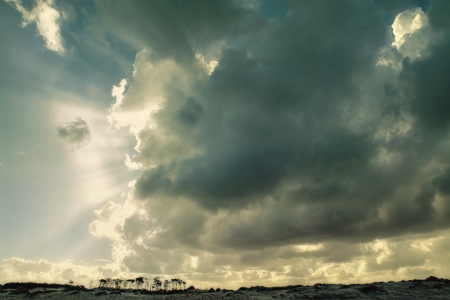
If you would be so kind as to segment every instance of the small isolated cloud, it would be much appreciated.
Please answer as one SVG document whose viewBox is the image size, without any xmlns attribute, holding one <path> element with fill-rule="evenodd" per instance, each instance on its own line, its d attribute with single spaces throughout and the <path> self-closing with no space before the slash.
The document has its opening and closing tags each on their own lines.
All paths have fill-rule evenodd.
<svg viewBox="0 0 450 300">
<path fill-rule="evenodd" d="M 40 35 L 44 38 L 47 48 L 60 54 L 64 53 L 65 50 L 62 43 L 62 39 L 60 33 L 59 21 L 61 16 L 60 12 L 53 6 L 53 0 L 36 0 L 34 8 L 29 12 L 22 4 L 21 0 L 4 0 L 14 7 L 21 13 L 23 18 L 22 27 L 34 22 Z"/>
<path fill-rule="evenodd" d="M 57 127 L 57 135 L 64 140 L 73 145 L 77 149 L 85 146 L 89 143 L 91 139 L 91 135 L 90 130 L 88 124 L 84 120 L 78 117 L 74 121 L 65 123 Z"/>
</svg>

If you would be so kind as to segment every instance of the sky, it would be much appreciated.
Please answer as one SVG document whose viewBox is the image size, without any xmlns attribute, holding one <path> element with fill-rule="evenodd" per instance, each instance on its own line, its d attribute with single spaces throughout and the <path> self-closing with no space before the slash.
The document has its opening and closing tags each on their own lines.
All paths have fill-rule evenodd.
<svg viewBox="0 0 450 300">
<path fill-rule="evenodd" d="M 0 1 L 0 267 L 0 282 L 26 281 L 88 284 L 101 278 L 178 277 L 199 288 L 328 283 L 358 283 L 433 277 L 450 278 L 450 84 L 450 2 L 446 0 L 326 0 L 134 1 L 106 0 L 4 0 Z"/>
</svg>

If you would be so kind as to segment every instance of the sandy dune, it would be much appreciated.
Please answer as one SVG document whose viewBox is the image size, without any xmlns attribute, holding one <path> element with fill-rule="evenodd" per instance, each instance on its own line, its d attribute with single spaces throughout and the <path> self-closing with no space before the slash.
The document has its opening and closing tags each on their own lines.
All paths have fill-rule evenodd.
<svg viewBox="0 0 450 300">
<path fill-rule="evenodd" d="M 425 280 L 417 280 L 396 282 L 346 285 L 336 284 L 317 284 L 313 286 L 293 286 L 270 288 L 262 287 L 242 288 L 236 291 L 226 290 L 209 291 L 193 289 L 181 291 L 159 292 L 154 292 L 143 290 L 122 290 L 107 288 L 86 289 L 82 287 L 73 286 L 51 287 L 32 287 L 25 284 L 17 284 L 11 288 L 11 284 L 6 284 L 0 288 L 0 299 L 27 299 L 31 298 L 54 299 L 142 299 L 180 300 L 184 299 L 188 300 L 227 299 L 253 299 L 257 300 L 270 299 L 450 299 L 450 280 L 430 277 Z"/>
</svg>

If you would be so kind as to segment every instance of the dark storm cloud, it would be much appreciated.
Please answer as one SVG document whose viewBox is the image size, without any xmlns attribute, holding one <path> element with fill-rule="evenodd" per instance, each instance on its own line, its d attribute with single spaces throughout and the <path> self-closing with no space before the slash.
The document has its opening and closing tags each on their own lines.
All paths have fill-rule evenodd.
<svg viewBox="0 0 450 300">
<path fill-rule="evenodd" d="M 165 167 L 161 165 L 157 167 L 144 172 L 136 183 L 136 193 L 142 198 L 155 193 L 159 190 L 166 190 L 170 189 L 172 183 L 171 180 L 165 177 L 166 173 Z"/>
<path fill-rule="evenodd" d="M 256 30 L 241 31 L 244 36 L 220 50 L 217 67 L 207 80 L 198 81 L 185 91 L 180 87 L 166 84 L 164 108 L 152 115 L 156 129 L 146 128 L 139 133 L 139 152 L 133 160 L 144 164 L 144 170 L 135 185 L 135 195 L 153 213 L 165 211 L 155 203 L 174 203 L 187 199 L 201 209 L 194 218 L 202 217 L 209 222 L 196 223 L 187 215 L 183 222 L 195 224 L 195 233 L 208 235 L 193 242 L 193 235 L 183 240 L 173 229 L 165 231 L 159 242 L 167 244 L 171 238 L 189 247 L 251 249 L 334 240 L 359 242 L 409 233 L 429 231 L 447 226 L 442 213 L 435 208 L 435 192 L 441 181 L 435 179 L 442 171 L 429 165 L 433 160 L 449 164 L 440 145 L 443 135 L 435 136 L 436 132 L 446 130 L 448 122 L 445 99 L 447 71 L 446 40 L 442 39 L 428 47 L 430 54 L 416 60 L 405 58 L 401 75 L 376 66 L 381 48 L 392 43 L 391 29 L 384 20 L 387 7 L 373 5 L 372 1 L 295 1 L 290 4 L 287 15 L 279 15 Z M 150 229 L 171 227 L 161 220 L 151 224 L 145 221 L 140 225 Z M 217 39 L 244 25 L 223 23 L 232 28 L 219 30 Z M 264 18 L 259 12 L 242 9 L 238 15 L 251 14 L 255 19 Z M 184 62 L 190 76 L 194 78 L 198 69 Z M 181 48 L 186 56 L 195 56 L 191 47 Z M 392 48 L 393 59 L 400 60 L 401 53 Z M 160 57 L 179 57 L 179 52 Z M 125 94 L 123 108 L 130 101 Z M 172 221 L 179 214 L 167 215 Z M 363 126 L 355 126 L 359 122 L 368 122 Z M 180 150 L 179 143 L 189 148 Z M 370 122 L 365 116 L 374 116 Z M 226 12 L 231 8 L 220 7 Z"/>
<path fill-rule="evenodd" d="M 90 143 L 91 137 L 91 133 L 88 124 L 84 120 L 79 117 L 77 117 L 75 121 L 65 123 L 57 127 L 57 133 L 58 137 L 64 140 L 78 149 Z"/>
<path fill-rule="evenodd" d="M 202 106 L 196 102 L 194 98 L 190 97 L 189 97 L 186 102 L 186 103 L 181 109 L 179 112 L 179 117 L 181 122 L 188 126 L 195 125 L 198 121 L 204 114 L 204 110 Z"/>
<path fill-rule="evenodd" d="M 447 14 L 450 9 L 450 4 L 448 1 L 442 0 L 433 0 L 431 4 L 430 17 L 430 25 L 437 29 L 438 30 L 444 30 L 449 29 L 450 25 L 450 22 Z"/>
<path fill-rule="evenodd" d="M 431 53 L 423 58 L 412 62 L 406 57 L 404 61 L 404 67 L 402 71 L 402 76 L 408 86 L 411 98 L 412 111 L 417 117 L 419 127 L 424 130 L 427 137 L 444 134 L 448 127 L 450 120 L 450 105 L 448 99 L 450 88 L 447 83 L 447 79 L 450 75 L 450 59 L 447 54 L 450 50 L 450 36 L 448 30 L 450 26 L 450 22 L 442 15 L 444 11 L 448 11 L 448 1 L 432 1 L 429 17 L 429 21 L 431 26 L 442 35 L 430 48 Z"/>
<path fill-rule="evenodd" d="M 450 169 L 446 169 L 444 174 L 433 178 L 432 183 L 438 190 L 441 194 L 445 195 L 449 195 L 450 193 Z"/>
<path fill-rule="evenodd" d="M 276 26 L 270 26 L 243 46 L 223 51 L 219 65 L 197 99 L 206 111 L 198 139 L 204 146 L 204 154 L 178 163 L 174 187 L 177 191 L 191 195 L 208 206 L 246 205 L 245 198 L 256 193 L 260 197 L 271 190 L 284 178 L 297 175 L 309 163 L 316 161 L 332 165 L 341 161 L 361 160 L 367 162 L 367 153 L 372 152 L 369 140 L 365 137 L 346 132 L 343 128 L 336 128 L 331 132 L 332 123 L 337 116 L 333 115 L 341 97 L 351 98 L 358 94 L 351 77 L 368 71 L 374 62 L 376 50 L 385 40 L 388 28 L 381 20 L 381 14 L 372 12 L 369 3 L 352 5 L 346 2 L 326 6 L 315 2 L 303 2 L 303 6 L 294 5 L 291 16 Z M 355 18 L 349 18 L 353 10 L 361 10 Z M 369 31 L 363 33 L 356 29 L 362 26 Z M 144 186 L 142 177 L 138 186 Z"/>
<path fill-rule="evenodd" d="M 389 24 L 393 23 L 395 18 L 398 14 L 403 12 L 409 9 L 417 7 L 421 7 L 425 12 L 429 6 L 429 0 L 394 0 L 396 1 L 388 0 L 375 0 L 375 5 L 381 7 L 385 14 L 385 18 Z"/>
<path fill-rule="evenodd" d="M 408 82 L 412 90 L 414 99 L 412 103 L 414 115 L 416 115 L 421 126 L 428 134 L 440 133 L 448 128 L 450 121 L 450 104 L 448 100 L 450 89 L 447 79 L 450 75 L 450 59 L 447 54 L 450 50 L 450 39 L 433 46 L 431 57 L 411 63 L 406 60 L 406 65 L 404 69 L 404 76 L 408 76 Z"/>
<path fill-rule="evenodd" d="M 178 60 L 192 60 L 197 49 L 208 51 L 208 47 L 213 46 L 214 42 L 235 37 L 242 34 L 248 30 L 254 30 L 261 26 L 262 19 L 258 18 L 252 10 L 244 8 L 239 1 L 202 1 L 193 2 L 187 1 L 153 1 L 149 2 L 135 1 L 97 1 L 96 6 L 102 16 L 101 21 L 106 30 L 121 41 L 131 44 L 136 50 L 140 50 L 144 47 L 150 48 L 154 51 L 153 55 L 160 58 L 174 58 Z"/>
</svg>

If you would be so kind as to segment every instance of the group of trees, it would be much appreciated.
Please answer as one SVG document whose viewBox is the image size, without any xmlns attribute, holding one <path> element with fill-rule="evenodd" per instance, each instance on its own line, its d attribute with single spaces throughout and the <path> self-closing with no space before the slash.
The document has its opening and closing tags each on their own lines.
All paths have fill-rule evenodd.
<svg viewBox="0 0 450 300">
<path fill-rule="evenodd" d="M 163 290 L 167 291 L 172 290 L 180 290 L 186 288 L 186 282 L 180 279 L 175 278 L 170 280 L 166 280 L 162 281 L 159 277 L 155 277 L 152 281 L 148 278 L 143 277 L 139 277 L 134 279 L 113 279 L 109 278 L 105 279 L 100 279 L 97 286 L 100 287 L 116 288 L 121 289 L 143 289 L 155 291 Z"/>
</svg>

